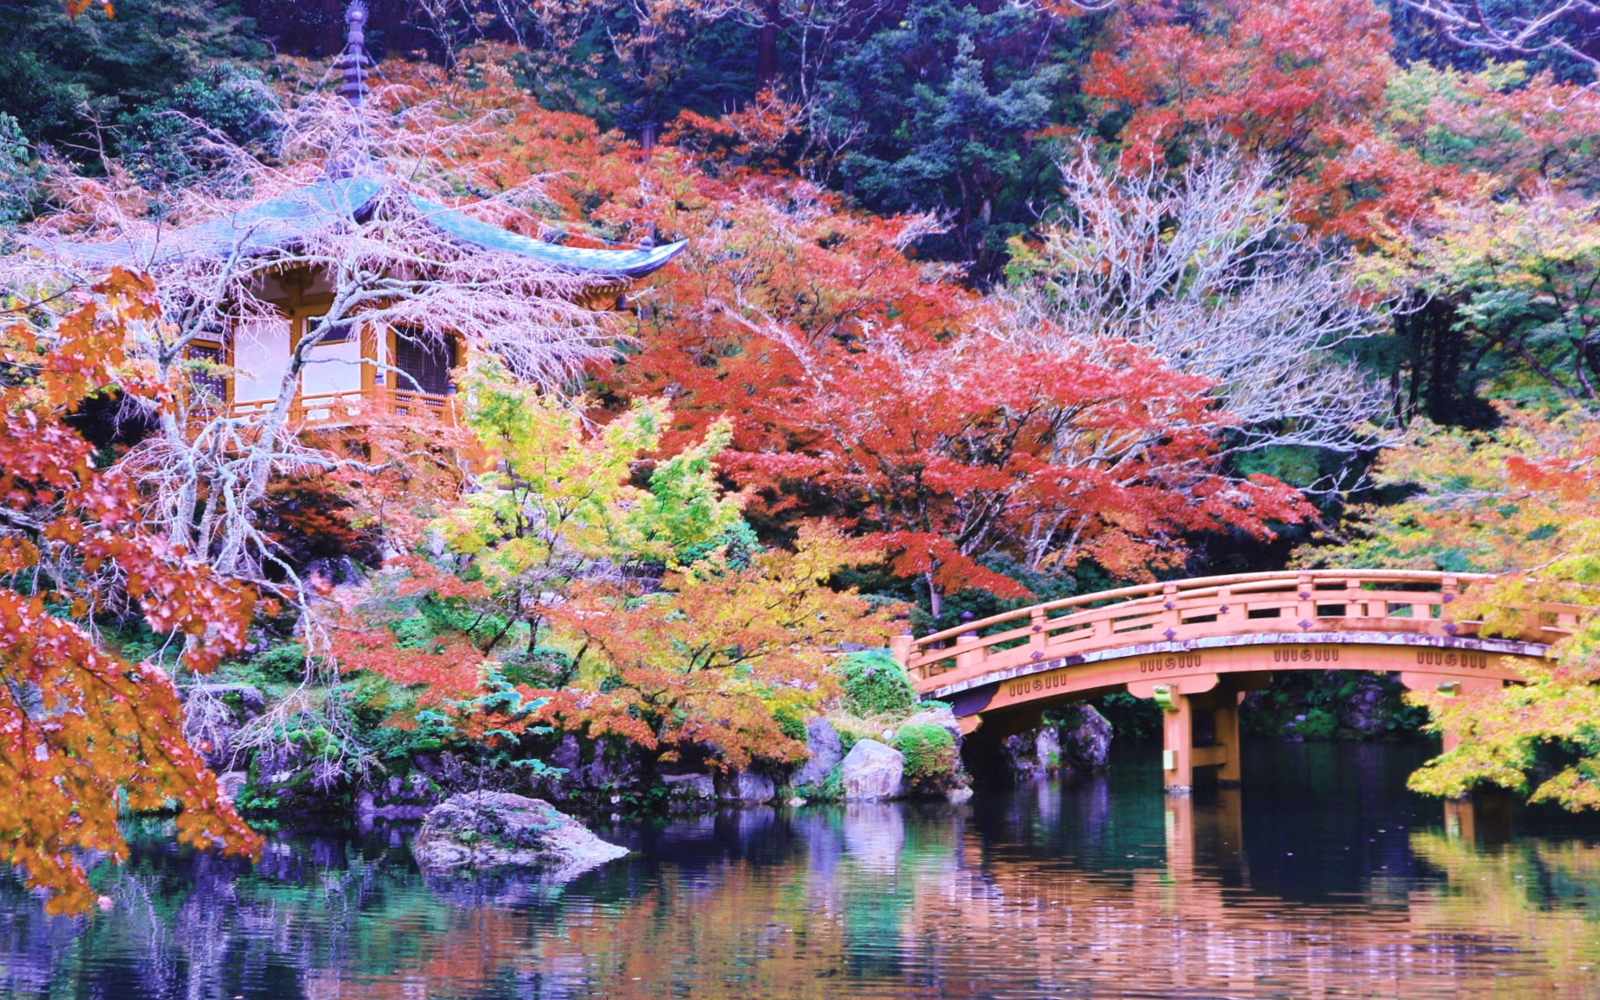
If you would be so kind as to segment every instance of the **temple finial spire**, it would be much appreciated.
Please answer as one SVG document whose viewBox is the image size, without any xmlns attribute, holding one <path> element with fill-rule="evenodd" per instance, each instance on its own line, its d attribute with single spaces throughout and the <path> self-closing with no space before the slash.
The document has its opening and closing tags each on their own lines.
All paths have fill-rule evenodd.
<svg viewBox="0 0 1600 1000">
<path fill-rule="evenodd" d="M 346 44 L 339 60 L 343 82 L 339 91 L 352 106 L 359 107 L 366 89 L 365 80 L 365 70 L 370 61 L 364 49 L 364 25 L 368 18 L 368 10 L 364 0 L 352 0 L 346 12 L 347 35 Z"/>
</svg>

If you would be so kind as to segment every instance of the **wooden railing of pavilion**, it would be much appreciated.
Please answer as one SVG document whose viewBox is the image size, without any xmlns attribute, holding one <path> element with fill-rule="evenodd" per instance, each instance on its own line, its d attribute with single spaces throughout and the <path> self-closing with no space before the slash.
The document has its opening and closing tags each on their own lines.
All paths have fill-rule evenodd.
<svg viewBox="0 0 1600 1000">
<path fill-rule="evenodd" d="M 291 425 L 308 428 L 347 426 L 362 416 L 385 415 L 416 418 L 428 422 L 453 426 L 458 420 L 454 395 L 438 395 L 379 386 L 365 389 L 297 396 L 291 405 L 289 420 Z M 229 408 L 232 414 L 241 416 L 264 412 L 274 405 L 272 400 L 256 402 L 235 403 Z"/>
<path fill-rule="evenodd" d="M 1219 576 L 1133 586 L 1048 602 L 978 620 L 918 638 L 906 635 L 895 638 L 891 647 L 921 693 L 1003 669 L 1075 655 L 1137 645 L 1224 636 L 1277 633 L 1383 632 L 1465 637 L 1475 635 L 1481 622 L 1453 618 L 1451 606 L 1468 586 L 1493 578 L 1478 574 L 1400 570 L 1316 570 Z M 1522 641 L 1550 644 L 1570 634 L 1586 609 L 1578 605 L 1543 603 L 1524 611 Z"/>
</svg>

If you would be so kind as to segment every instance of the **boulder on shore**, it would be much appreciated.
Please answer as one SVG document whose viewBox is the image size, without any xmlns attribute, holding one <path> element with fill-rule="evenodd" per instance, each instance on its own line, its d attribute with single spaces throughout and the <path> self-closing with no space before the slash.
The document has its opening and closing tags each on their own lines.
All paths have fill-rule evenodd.
<svg viewBox="0 0 1600 1000">
<path fill-rule="evenodd" d="M 504 792 L 471 792 L 451 796 L 428 813 L 412 845 L 413 857 L 427 874 L 448 874 L 465 870 L 535 869 L 543 882 L 561 882 L 628 853 L 627 849 L 601 840 L 581 824 L 544 801 Z"/>
<path fill-rule="evenodd" d="M 889 799 L 904 795 L 904 757 L 900 752 L 876 740 L 864 739 L 857 742 L 839 766 L 844 798 L 848 801 Z"/>
<path fill-rule="evenodd" d="M 923 724 L 929 724 L 939 726 L 949 732 L 959 748 L 962 740 L 962 735 L 959 721 L 950 708 L 941 706 L 940 707 L 924 709 L 913 715 L 901 724 L 902 727 Z"/>
<path fill-rule="evenodd" d="M 807 745 L 812 756 L 794 773 L 789 782 L 794 787 L 823 785 L 832 769 L 839 764 L 843 757 L 842 743 L 837 732 L 827 718 L 813 717 L 807 721 Z"/>
</svg>

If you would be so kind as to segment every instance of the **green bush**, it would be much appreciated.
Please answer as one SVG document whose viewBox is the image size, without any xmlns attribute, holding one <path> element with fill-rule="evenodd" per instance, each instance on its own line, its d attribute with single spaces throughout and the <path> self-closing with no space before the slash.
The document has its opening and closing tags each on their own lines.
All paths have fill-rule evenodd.
<svg viewBox="0 0 1600 1000">
<path fill-rule="evenodd" d="M 930 723 L 917 723 L 901 727 L 894 737 L 893 746 L 904 756 L 904 775 L 907 787 L 916 792 L 940 792 L 951 786 L 957 774 L 958 762 L 954 738 L 945 727 Z"/>
<path fill-rule="evenodd" d="M 794 790 L 795 794 L 811 802 L 836 802 L 842 800 L 844 794 L 840 766 L 836 765 L 824 778 L 821 783 L 797 786 Z"/>
<path fill-rule="evenodd" d="M 284 122 L 270 89 L 249 70 L 232 66 L 218 66 L 178 86 L 166 99 L 137 108 L 119 118 L 117 151 L 130 171 L 147 187 L 173 186 L 184 187 L 228 177 L 227 162 L 211 150 L 220 137 L 268 157 L 276 153 Z"/>
<path fill-rule="evenodd" d="M 807 742 L 809 734 L 805 722 L 800 716 L 785 708 L 781 707 L 773 711 L 773 717 L 783 734 L 789 738 L 803 743 Z"/>
<path fill-rule="evenodd" d="M 564 650 L 557 647 L 539 646 L 521 655 L 508 656 L 503 659 L 503 674 L 507 682 L 516 685 L 522 684 L 534 688 L 553 688 L 562 687 L 570 683 L 574 664 L 572 656 Z"/>
<path fill-rule="evenodd" d="M 266 684 L 299 682 L 306 674 L 306 648 L 298 643 L 288 643 L 273 646 L 255 655 L 245 665 L 248 675 Z"/>
<path fill-rule="evenodd" d="M 1304 719 L 1293 722 L 1293 732 L 1309 741 L 1320 742 L 1332 739 L 1338 726 L 1338 718 L 1332 713 L 1320 708 L 1313 708 L 1305 714 Z"/>
<path fill-rule="evenodd" d="M 847 706 L 860 715 L 904 715 L 909 713 L 915 704 L 915 692 L 904 669 L 887 653 L 879 651 L 866 651 L 847 654 L 840 659 L 839 668 L 842 678 Z"/>
<path fill-rule="evenodd" d="M 1140 741 L 1160 738 L 1164 725 L 1162 711 L 1152 698 L 1137 698 L 1124 692 L 1113 692 L 1090 703 L 1111 723 L 1114 740 Z"/>
</svg>

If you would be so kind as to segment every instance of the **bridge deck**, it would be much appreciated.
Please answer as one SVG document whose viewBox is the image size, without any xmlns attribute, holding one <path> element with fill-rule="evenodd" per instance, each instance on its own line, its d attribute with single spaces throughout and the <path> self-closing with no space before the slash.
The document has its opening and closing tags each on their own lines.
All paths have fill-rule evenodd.
<svg viewBox="0 0 1600 1000">
<path fill-rule="evenodd" d="M 1419 571 L 1321 571 L 1233 575 L 1144 585 L 1059 600 L 995 616 L 920 638 L 900 636 L 894 649 L 920 693 L 951 692 L 1016 674 L 1017 669 L 1059 661 L 1077 663 L 1109 660 L 1108 653 L 1119 650 L 1122 657 L 1184 651 L 1247 637 L 1278 637 L 1267 642 L 1341 641 L 1338 635 L 1394 636 L 1407 645 L 1453 645 L 1452 640 L 1476 637 L 1479 622 L 1455 619 L 1450 608 L 1466 587 L 1487 577 Z M 1551 604 L 1528 609 L 1517 653 L 1533 655 L 1573 631 L 1583 607 Z"/>
<path fill-rule="evenodd" d="M 1496 688 L 1523 679 L 1520 669 L 1547 656 L 1552 643 L 1574 632 L 1585 607 L 1542 603 L 1525 609 L 1519 636 L 1479 636 L 1481 623 L 1452 614 L 1463 589 L 1487 577 L 1417 571 L 1307 571 L 1224 576 L 1125 588 L 1041 604 L 929 635 L 897 637 L 893 649 L 920 694 L 950 701 L 967 734 L 998 712 L 1001 725 L 983 727 L 992 740 L 1035 723 L 1043 707 L 1117 690 L 1156 699 L 1163 708 L 1164 779 L 1170 793 L 1186 794 L 1194 767 L 1213 766 L 1225 784 L 1239 780 L 1238 706 L 1247 691 L 1261 689 L 1277 671 L 1343 669 L 1397 672 L 1407 688 L 1466 691 Z M 1194 746 L 1195 713 L 1210 715 L 1213 743 Z"/>
</svg>

